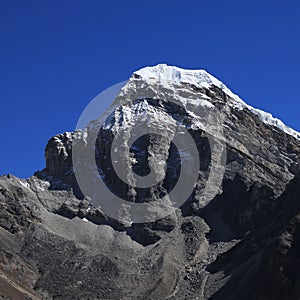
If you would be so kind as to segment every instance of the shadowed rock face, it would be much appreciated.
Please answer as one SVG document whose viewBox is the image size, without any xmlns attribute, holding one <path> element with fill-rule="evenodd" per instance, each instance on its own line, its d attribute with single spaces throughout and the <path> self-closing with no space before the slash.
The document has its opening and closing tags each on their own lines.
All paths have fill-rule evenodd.
<svg viewBox="0 0 300 300">
<path fill-rule="evenodd" d="M 167 162 L 163 180 L 151 188 L 130 190 L 115 174 L 110 157 L 112 141 L 126 127 L 131 126 L 143 117 L 153 125 L 169 128 L 171 137 L 174 122 L 179 121 L 189 130 L 197 146 L 200 163 L 198 183 L 190 197 L 178 210 L 165 218 L 148 223 L 126 225 L 108 216 L 99 208 L 92 205 L 92 199 L 84 197 L 75 179 L 72 163 L 72 142 L 81 142 L 82 132 L 60 134 L 50 139 L 46 148 L 46 168 L 27 179 L 19 179 L 11 175 L 0 177 L 0 299 L 254 299 L 300 299 L 300 201 L 299 140 L 264 122 L 248 108 L 241 109 L 232 105 L 234 99 L 218 86 L 202 87 L 175 82 L 171 86 L 161 87 L 161 91 L 169 95 L 172 90 L 193 100 L 204 99 L 219 110 L 224 120 L 227 153 L 225 175 L 217 194 L 206 206 L 201 205 L 201 193 L 207 181 L 212 156 L 207 132 L 198 126 L 199 118 L 192 114 L 188 104 L 170 102 L 167 98 L 151 97 L 152 85 L 147 84 L 147 98 L 134 98 L 135 93 L 145 82 L 141 76 L 136 74 L 129 81 L 123 95 L 118 96 L 116 107 L 98 134 L 96 145 L 96 160 L 99 171 L 108 187 L 115 193 L 128 201 L 143 202 L 153 202 L 169 192 L 176 184 L 181 169 L 178 149 L 167 139 L 155 134 L 146 135 L 136 141 L 128 156 L 122 158 L 132 165 L 132 156 L 136 159 L 134 170 L 137 174 L 146 175 L 149 170 L 149 156 L 160 157 Z M 159 161 L 153 160 L 153 165 L 160 171 Z"/>
</svg>

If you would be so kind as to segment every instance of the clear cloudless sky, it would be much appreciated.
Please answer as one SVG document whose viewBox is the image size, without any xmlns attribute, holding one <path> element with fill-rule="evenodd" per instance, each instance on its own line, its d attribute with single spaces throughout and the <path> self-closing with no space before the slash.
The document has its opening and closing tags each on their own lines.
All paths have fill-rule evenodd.
<svg viewBox="0 0 300 300">
<path fill-rule="evenodd" d="M 49 138 L 58 133 L 73 130 L 82 111 L 89 102 L 99 93 L 112 85 L 128 79 L 133 71 L 147 65 L 154 65 L 164 63 L 190 69 L 205 69 L 221 80 L 249 104 L 270 112 L 290 126 L 299 131 L 300 127 L 299 111 L 300 63 L 300 1 L 263 0 L 259 1 L 223 0 L 207 1 L 147 0 L 77 0 L 35 0 L 21 1 L 0 0 L 0 123 L 1 127 L 0 162 L 0 174 L 11 173 L 20 177 L 32 176 L 33 172 L 44 168 L 44 149 Z"/>
</svg>

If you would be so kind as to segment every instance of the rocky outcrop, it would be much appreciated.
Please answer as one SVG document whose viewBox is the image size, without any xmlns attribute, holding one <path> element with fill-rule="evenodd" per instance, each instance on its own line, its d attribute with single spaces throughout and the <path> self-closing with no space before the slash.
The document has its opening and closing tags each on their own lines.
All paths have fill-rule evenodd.
<svg viewBox="0 0 300 300">
<path fill-rule="evenodd" d="M 277 210 L 273 212 L 274 216 L 272 222 L 269 222 L 258 230 L 252 232 L 242 239 L 234 248 L 218 257 L 212 264 L 208 266 L 208 270 L 213 274 L 223 273 L 230 277 L 226 285 L 214 293 L 212 299 L 298 299 L 299 297 L 299 237 L 299 214 L 300 208 L 298 199 L 300 190 L 299 180 L 299 176 L 297 176 L 288 186 L 285 192 L 279 197 Z"/>
</svg>

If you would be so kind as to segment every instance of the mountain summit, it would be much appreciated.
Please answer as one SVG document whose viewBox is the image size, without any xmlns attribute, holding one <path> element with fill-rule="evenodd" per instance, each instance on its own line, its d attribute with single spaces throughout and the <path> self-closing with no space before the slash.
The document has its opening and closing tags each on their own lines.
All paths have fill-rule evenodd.
<svg viewBox="0 0 300 300">
<path fill-rule="evenodd" d="M 135 71 L 100 119 L 89 121 L 87 128 L 56 135 L 50 139 L 45 149 L 46 167 L 26 180 L 9 175 L 0 177 L 0 299 L 121 299 L 221 299 L 276 300 L 300 298 L 300 204 L 300 170 L 299 165 L 300 145 L 299 134 L 269 114 L 249 106 L 222 83 L 204 70 L 185 70 L 163 64 Z"/>
<path fill-rule="evenodd" d="M 232 100 L 231 105 L 242 109 L 246 108 L 250 110 L 255 114 L 258 115 L 263 122 L 277 127 L 287 133 L 299 139 L 300 139 L 300 133 L 285 125 L 280 119 L 274 118 L 271 114 L 256 108 L 254 108 L 247 104 L 237 95 L 232 92 L 226 85 L 216 78 L 204 70 L 188 70 L 180 68 L 173 66 L 169 66 L 165 64 L 161 64 L 151 67 L 146 67 L 134 72 L 134 76 L 135 75 L 141 76 L 144 80 L 152 80 L 158 82 L 160 81 L 171 82 L 179 84 L 190 84 L 196 87 L 201 88 L 206 88 L 208 89 L 213 86 L 217 87 L 222 90 L 225 94 L 229 96 Z"/>
</svg>

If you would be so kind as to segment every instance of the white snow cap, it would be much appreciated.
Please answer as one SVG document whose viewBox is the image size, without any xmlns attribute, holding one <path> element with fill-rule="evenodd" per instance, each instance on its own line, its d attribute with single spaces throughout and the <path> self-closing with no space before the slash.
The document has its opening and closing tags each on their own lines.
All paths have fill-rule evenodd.
<svg viewBox="0 0 300 300">
<path fill-rule="evenodd" d="M 197 87 L 201 87 L 208 88 L 214 85 L 223 90 L 227 95 L 233 99 L 231 103 L 232 106 L 241 109 L 247 108 L 248 109 L 255 114 L 265 123 L 276 127 L 280 129 L 286 133 L 293 136 L 298 139 L 300 139 L 300 133 L 291 128 L 287 126 L 280 120 L 274 117 L 269 113 L 252 107 L 244 102 L 239 96 L 235 94 L 228 88 L 219 80 L 204 70 L 190 70 L 182 69 L 178 67 L 174 66 L 169 66 L 165 64 L 157 64 L 159 65 L 145 67 L 133 73 L 138 75 L 145 79 L 162 81 L 166 80 L 180 84 L 181 83 L 189 83 L 194 85 Z"/>
</svg>

